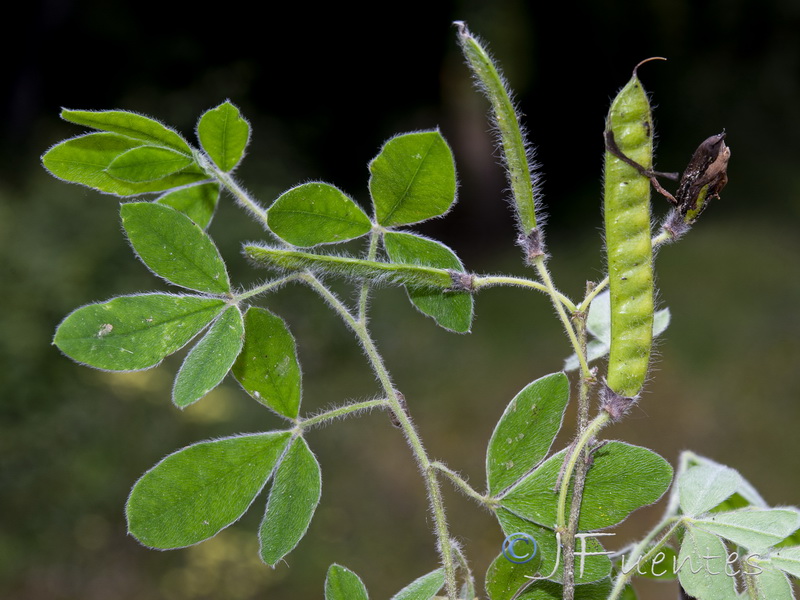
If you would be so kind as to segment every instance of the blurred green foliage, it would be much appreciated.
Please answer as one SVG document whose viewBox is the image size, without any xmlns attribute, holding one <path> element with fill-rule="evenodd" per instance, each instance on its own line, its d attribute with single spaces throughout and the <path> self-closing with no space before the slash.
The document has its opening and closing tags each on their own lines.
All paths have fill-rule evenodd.
<svg viewBox="0 0 800 600">
<path fill-rule="evenodd" d="M 145 373 L 122 375 L 92 371 L 63 358 L 50 343 L 57 322 L 79 305 L 125 293 L 166 288 L 135 261 L 121 234 L 116 201 L 48 178 L 37 162 L 48 146 L 81 130 L 58 121 L 59 108 L 124 108 L 152 115 L 189 134 L 199 113 L 229 97 L 253 123 L 254 147 L 237 175 L 265 204 L 301 180 L 326 180 L 364 201 L 368 159 L 395 132 L 439 126 L 456 153 L 461 199 L 453 213 L 424 230 L 451 244 L 471 271 L 523 273 L 502 193 L 504 182 L 490 147 L 483 101 L 471 88 L 449 22 L 462 18 L 487 41 L 512 82 L 544 170 L 551 268 L 565 292 L 576 295 L 603 271 L 598 232 L 603 119 L 609 100 L 641 59 L 660 54 L 670 60 L 639 72 L 654 96 L 660 170 L 681 170 L 699 141 L 726 128 L 732 152 L 729 185 L 683 242 L 660 250 L 656 263 L 661 302 L 672 309 L 673 323 L 661 342 L 649 387 L 637 411 L 608 435 L 646 445 L 672 460 L 685 447 L 737 467 L 774 504 L 799 502 L 800 451 L 792 429 L 800 419 L 796 374 L 800 353 L 798 221 L 800 217 L 800 46 L 795 35 L 800 13 L 793 2 L 609 2 L 548 3 L 412 2 L 386 20 L 370 14 L 368 27 L 337 4 L 284 6 L 266 21 L 233 6 L 224 15 L 166 7 L 160 2 L 31 4 L 9 72 L 0 175 L 1 364 L 0 387 L 0 596 L 17 599 L 320 598 L 326 568 L 334 560 L 360 573 L 375 598 L 387 596 L 432 567 L 435 557 L 422 484 L 402 439 L 380 413 L 336 424 L 308 435 L 325 477 L 319 512 L 301 546 L 273 571 L 257 561 L 257 510 L 213 540 L 187 550 L 157 554 L 125 536 L 123 506 L 132 482 L 163 456 L 192 441 L 276 425 L 231 381 L 182 414 L 168 400 L 179 356 Z M 448 334 L 410 308 L 401 289 L 383 289 L 375 295 L 372 320 L 375 335 L 434 457 L 441 458 L 481 487 L 485 448 L 494 423 L 511 397 L 531 380 L 558 369 L 568 350 L 545 298 L 510 289 L 485 291 L 477 298 L 475 331 L 466 337 Z M 377 388 L 350 336 L 307 289 L 286 289 L 267 302 L 293 328 L 304 370 L 306 410 L 372 394 Z M 480 574 L 499 549 L 502 536 L 490 517 L 447 489 L 450 522 Z M 260 238 L 259 227 L 224 201 L 210 229 L 239 284 L 261 279 L 240 257 L 239 240 Z M 441 355 L 453 366 L 448 384 L 432 383 L 432 369 Z M 218 44 L 222 30 L 231 43 Z"/>
</svg>

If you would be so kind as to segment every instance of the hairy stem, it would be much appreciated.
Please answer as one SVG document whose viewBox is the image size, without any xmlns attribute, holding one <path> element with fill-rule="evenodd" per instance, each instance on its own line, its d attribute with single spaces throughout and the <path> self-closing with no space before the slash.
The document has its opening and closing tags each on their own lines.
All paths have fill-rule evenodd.
<svg viewBox="0 0 800 600">
<path fill-rule="evenodd" d="M 473 289 L 476 291 L 484 288 L 500 286 L 512 286 L 530 288 L 547 293 L 551 293 L 550 289 L 542 283 L 530 279 L 508 276 L 474 276 L 473 281 Z M 573 312 L 577 310 L 576 305 L 566 296 L 555 290 L 558 300 L 568 311 Z"/>
<path fill-rule="evenodd" d="M 587 311 L 591 303 L 595 298 L 597 296 L 608 287 L 609 281 L 608 275 L 603 280 L 594 286 L 592 290 L 588 293 L 578 307 L 578 311 L 583 312 Z"/>
<path fill-rule="evenodd" d="M 466 495 L 485 507 L 489 507 L 495 504 L 489 496 L 481 494 L 475 490 L 472 486 L 457 473 L 439 461 L 435 461 L 430 464 L 434 469 L 438 470 L 454 483 L 455 486 Z"/>
<path fill-rule="evenodd" d="M 750 600 L 758 600 L 764 596 L 759 593 L 758 585 L 755 580 L 756 575 L 745 570 L 744 571 L 743 575 L 745 582 L 745 586 Z M 740 563 L 741 565 L 741 558 Z"/>
<path fill-rule="evenodd" d="M 301 274 L 293 273 L 265 283 L 250 290 L 235 295 L 235 300 L 239 302 L 261 294 L 269 291 L 273 291 L 278 288 L 288 283 L 299 279 Z"/>
<path fill-rule="evenodd" d="M 384 408 L 389 406 L 388 399 L 377 399 L 373 400 L 350 403 L 303 419 L 298 422 L 298 427 L 305 429 L 323 424 L 329 421 L 338 419 L 343 417 L 375 408 Z"/>
<path fill-rule="evenodd" d="M 564 558 L 563 577 L 563 600 L 574 600 L 575 588 L 575 536 L 578 524 L 588 462 L 587 460 L 579 460 L 575 470 L 573 493 L 568 523 L 561 537 Z M 585 458 L 590 452 L 588 448 L 583 453 Z"/>
<path fill-rule="evenodd" d="M 606 600 L 618 600 L 628 582 L 636 571 L 639 564 L 649 562 L 674 534 L 682 522 L 680 518 L 671 517 L 661 521 L 644 539 L 639 542 L 624 561 L 614 584 L 612 591 Z M 644 554 L 645 549 L 666 527 L 670 527 L 653 546 Z"/>
<path fill-rule="evenodd" d="M 588 426 L 589 416 L 589 394 L 591 383 L 594 379 L 591 373 L 583 373 L 579 385 L 578 412 L 578 431 L 583 431 Z M 580 313 L 573 313 L 572 320 L 580 348 L 580 354 L 587 356 L 587 325 L 586 320 L 587 316 L 586 312 Z"/>
<path fill-rule="evenodd" d="M 358 338 L 377 377 L 387 396 L 387 403 L 405 436 L 424 478 L 434 520 L 434 528 L 438 543 L 438 548 L 445 572 L 445 586 L 449 600 L 456 600 L 457 593 L 454 556 L 451 544 L 439 482 L 432 462 L 429 458 L 416 429 L 400 399 L 383 361 L 369 333 L 365 323 L 355 318 L 339 299 L 325 286 L 311 274 L 304 274 L 303 280 L 322 296 L 350 327 Z"/>
<path fill-rule="evenodd" d="M 576 463 L 582 458 L 584 450 L 597 434 L 601 430 L 610 422 L 610 416 L 607 412 L 603 411 L 592 420 L 584 430 L 577 441 L 572 448 L 572 453 L 565 464 L 564 473 L 562 478 L 557 507 L 556 526 L 556 531 L 565 531 L 567 523 L 566 511 L 567 497 L 571 479 L 575 469 Z"/>
<path fill-rule="evenodd" d="M 578 440 L 574 445 L 573 453 L 566 464 L 560 488 L 556 530 L 561 532 L 561 543 L 564 550 L 563 600 L 574 600 L 574 538 L 578 523 L 585 479 L 588 462 L 589 450 L 587 446 L 604 424 L 599 422 L 601 415 L 590 425 L 588 423 L 588 389 L 583 389 L 591 375 L 586 356 L 586 341 L 585 318 L 576 316 L 573 304 L 573 317 L 575 325 L 565 310 L 561 297 L 553 282 L 546 264 L 546 255 L 542 253 L 532 259 L 531 264 L 536 270 L 551 299 L 552 303 L 577 356 L 580 366 L 582 387 L 579 397 L 579 407 Z M 565 519 L 566 497 L 574 471 L 575 476 L 569 522 Z M 583 455 L 585 460 L 579 460 Z"/>
<path fill-rule="evenodd" d="M 475 583 L 473 574 L 463 552 L 457 543 L 453 541 L 453 547 L 456 558 L 460 566 L 464 573 L 464 589 L 462 589 L 462 598 L 470 600 L 476 599 L 475 592 Z"/>
<path fill-rule="evenodd" d="M 581 369 L 581 373 L 585 376 L 589 374 L 589 369 L 586 357 L 586 353 L 582 349 L 574 328 L 566 311 L 560 299 L 562 296 L 555 287 L 546 264 L 545 255 L 541 255 L 534 258 L 532 263 L 550 296 L 554 307 L 559 318 L 578 358 Z"/>
<path fill-rule="evenodd" d="M 369 333 L 365 318 L 357 318 L 350 311 L 336 296 L 310 272 L 297 273 L 297 278 L 307 284 L 319 294 L 355 333 L 387 397 L 384 401 L 394 415 L 402 430 L 423 475 L 433 515 L 438 548 L 445 572 L 445 588 L 449 600 L 456 600 L 457 594 L 455 571 L 455 560 L 448 529 L 441 492 L 435 469 L 425 450 L 418 433 L 399 397 L 383 361 Z M 202 166 L 226 187 L 242 206 L 266 225 L 266 211 L 227 174 L 219 171 L 201 155 Z"/>
<path fill-rule="evenodd" d="M 573 491 L 568 523 L 562 539 L 564 554 L 563 600 L 573 600 L 575 591 L 575 572 L 574 568 L 575 550 L 575 534 L 577 533 L 585 481 L 588 468 L 591 449 L 587 446 L 584 451 L 582 460 L 578 460 L 575 467 Z M 585 375 L 580 378 L 578 405 L 578 434 L 585 432 L 588 426 L 589 414 L 589 400 L 590 378 Z M 579 355 L 586 356 L 586 313 L 573 313 L 573 322 L 581 351 Z"/>
<path fill-rule="evenodd" d="M 358 320 L 363 323 L 366 319 L 368 300 L 371 287 L 369 280 L 364 280 L 361 285 L 359 297 Z M 380 237 L 380 233 L 379 230 L 374 230 L 370 232 L 369 241 L 369 247 L 367 253 L 367 260 L 374 261 L 377 255 L 378 242 Z"/>
<path fill-rule="evenodd" d="M 214 178 L 226 189 L 231 193 L 238 203 L 266 226 L 267 226 L 267 211 L 243 189 L 238 184 L 233 177 L 229 174 L 219 170 L 203 153 L 196 152 L 195 157 L 198 163 L 204 171 Z"/>
</svg>

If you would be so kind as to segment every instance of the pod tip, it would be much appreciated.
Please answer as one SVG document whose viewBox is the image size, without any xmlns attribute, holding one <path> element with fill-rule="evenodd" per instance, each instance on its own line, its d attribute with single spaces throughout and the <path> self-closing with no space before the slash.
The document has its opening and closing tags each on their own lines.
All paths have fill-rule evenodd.
<svg viewBox="0 0 800 600">
<path fill-rule="evenodd" d="M 666 61 L 667 59 L 665 57 L 655 56 L 656 57 L 651 57 L 643 60 L 636 65 L 633 70 L 633 76 L 637 76 L 637 72 L 640 66 L 650 61 L 657 60 L 662 60 Z"/>
</svg>

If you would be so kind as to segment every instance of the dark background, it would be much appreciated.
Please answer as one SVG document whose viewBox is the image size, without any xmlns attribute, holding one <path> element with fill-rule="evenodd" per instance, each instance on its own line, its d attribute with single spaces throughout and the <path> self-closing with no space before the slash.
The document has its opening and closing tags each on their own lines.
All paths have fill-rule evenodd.
<svg viewBox="0 0 800 600">
<path fill-rule="evenodd" d="M 729 186 L 685 240 L 658 253 L 660 301 L 671 308 L 674 322 L 660 344 L 647 393 L 627 421 L 606 431 L 609 436 L 654 448 L 673 463 L 686 447 L 739 469 L 775 505 L 800 501 L 797 372 L 800 334 L 797 225 L 800 221 L 800 6 L 796 1 L 640 2 L 415 2 L 361 9 L 345 3 L 221 4 L 210 9 L 186 3 L 52 0 L 25 5 L 26 16 L 6 25 L 0 183 L 1 362 L 0 447 L 0 596 L 8 599 L 321 598 L 326 567 L 336 561 L 360 573 L 375 599 L 389 596 L 436 564 L 421 479 L 400 434 L 378 413 L 310 432 L 308 438 L 324 469 L 323 498 L 307 537 L 276 571 L 258 563 L 256 531 L 263 503 L 213 540 L 187 550 L 160 553 L 144 549 L 125 534 L 123 506 L 131 485 L 147 468 L 175 449 L 201 439 L 279 426 L 230 381 L 182 414 L 169 403 L 169 390 L 180 356 L 144 374 L 109 374 L 83 368 L 62 357 L 49 343 L 57 323 L 76 306 L 126 293 L 165 288 L 134 260 L 120 232 L 117 199 L 56 181 L 45 173 L 37 158 L 51 145 L 82 130 L 58 120 L 59 107 L 91 109 L 123 108 L 154 116 L 190 136 L 198 115 L 229 97 L 253 125 L 253 143 L 238 176 L 265 205 L 299 181 L 325 180 L 366 202 L 367 163 L 391 134 L 439 126 L 455 150 L 460 182 L 459 203 L 448 217 L 420 228 L 454 247 L 471 271 L 523 274 L 485 119 L 485 101 L 473 91 L 450 22 L 460 18 L 488 42 L 514 89 L 542 166 L 552 270 L 562 291 L 575 296 L 603 271 L 600 209 L 603 120 L 610 100 L 642 58 L 665 55 L 639 72 L 655 107 L 659 169 L 681 171 L 699 142 L 725 128 L 732 151 Z M 447 334 L 410 308 L 401 290 L 385 289 L 373 301 L 373 330 L 433 456 L 444 460 L 482 490 L 485 445 L 506 403 L 529 381 L 558 369 L 569 350 L 545 297 L 514 290 L 488 290 L 477 297 L 477 318 L 470 336 Z M 378 389 L 354 342 L 311 292 L 301 289 L 283 291 L 264 303 L 290 321 L 304 365 L 304 410 L 372 396 Z M 492 518 L 445 485 L 452 533 L 462 539 L 479 579 L 503 540 Z M 210 229 L 240 285 L 265 276 L 250 269 L 239 254 L 239 243 L 262 235 L 257 225 L 224 200 Z M 615 546 L 639 537 L 659 514 L 655 507 L 624 524 Z M 666 204 L 655 198 L 657 215 Z"/>
</svg>

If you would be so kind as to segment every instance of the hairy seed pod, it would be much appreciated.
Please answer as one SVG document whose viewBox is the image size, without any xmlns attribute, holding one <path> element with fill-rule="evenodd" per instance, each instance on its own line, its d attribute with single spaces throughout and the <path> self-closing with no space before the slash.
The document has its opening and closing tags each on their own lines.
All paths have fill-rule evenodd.
<svg viewBox="0 0 800 600">
<path fill-rule="evenodd" d="M 520 244 L 525 250 L 529 260 L 544 254 L 542 247 L 531 249 L 529 236 L 535 235 L 541 245 L 541 233 L 533 233 L 537 228 L 536 204 L 537 180 L 533 158 L 533 150 L 527 141 L 507 85 L 496 64 L 484 47 L 479 39 L 472 35 L 464 22 L 456 21 L 459 42 L 466 60 L 474 75 L 478 87 L 490 101 L 492 108 L 492 119 L 496 128 L 498 143 L 505 166 L 520 231 Z"/>
<path fill-rule="evenodd" d="M 607 151 L 605 155 L 604 214 L 611 311 L 611 342 L 607 381 L 611 390 L 624 397 L 634 397 L 641 391 L 647 373 L 652 342 L 653 317 L 654 313 L 650 202 L 650 180 L 629 162 L 637 163 L 646 170 L 652 169 L 653 155 L 653 128 L 651 110 L 647 96 L 634 70 L 633 77 L 613 101 L 606 122 Z M 608 151 L 608 147 L 614 147 L 614 153 Z M 629 160 L 619 157 L 620 153 Z"/>
</svg>

